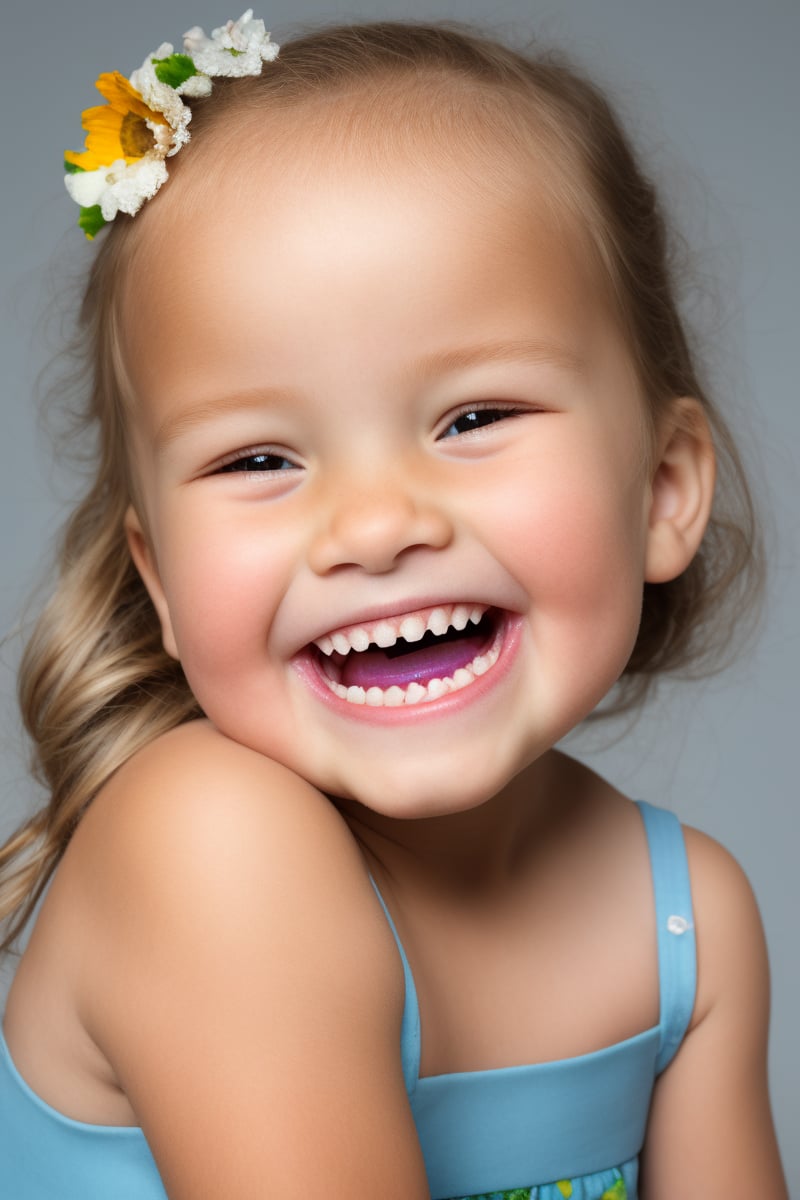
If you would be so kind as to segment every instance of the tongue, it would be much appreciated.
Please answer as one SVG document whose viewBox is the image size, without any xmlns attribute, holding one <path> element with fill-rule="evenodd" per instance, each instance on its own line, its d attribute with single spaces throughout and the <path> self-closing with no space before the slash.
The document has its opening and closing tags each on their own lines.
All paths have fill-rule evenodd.
<svg viewBox="0 0 800 1200">
<path fill-rule="evenodd" d="M 341 683 L 345 686 L 360 686 L 366 689 L 375 686 L 385 689 L 393 685 L 404 687 L 415 681 L 423 685 L 435 678 L 451 677 L 455 671 L 471 662 L 484 648 L 486 639 L 483 635 L 463 637 L 456 641 L 445 642 L 406 653 L 398 657 L 389 658 L 382 650 L 375 648 L 362 652 L 350 652 L 341 666 Z"/>
</svg>

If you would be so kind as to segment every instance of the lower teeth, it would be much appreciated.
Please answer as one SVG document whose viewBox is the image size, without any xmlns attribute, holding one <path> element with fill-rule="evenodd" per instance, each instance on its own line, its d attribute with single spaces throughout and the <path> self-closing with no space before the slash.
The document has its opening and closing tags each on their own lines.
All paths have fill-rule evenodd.
<svg viewBox="0 0 800 1200">
<path fill-rule="evenodd" d="M 360 686 L 346 686 L 332 679 L 323 673 L 322 677 L 329 688 L 337 697 L 351 704 L 373 707 L 407 707 L 430 702 L 450 693 L 467 687 L 493 667 L 499 657 L 501 637 L 499 631 L 491 647 L 464 667 L 458 668 L 451 677 L 435 678 L 423 685 L 415 681 L 404 687 L 394 685 L 385 690 L 375 685 L 366 689 Z"/>
</svg>

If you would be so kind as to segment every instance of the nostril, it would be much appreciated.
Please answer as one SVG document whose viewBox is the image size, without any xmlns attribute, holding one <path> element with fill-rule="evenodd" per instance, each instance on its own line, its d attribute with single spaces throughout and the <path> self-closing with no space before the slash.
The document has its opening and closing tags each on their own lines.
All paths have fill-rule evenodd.
<svg viewBox="0 0 800 1200">
<path fill-rule="evenodd" d="M 410 496 L 401 492 L 390 497 L 383 493 L 367 493 L 346 506 L 338 505 L 328 524 L 315 539 L 309 553 L 309 563 L 316 573 L 325 574 L 342 567 L 358 567 L 372 574 L 386 573 L 394 569 L 399 558 L 411 552 L 445 548 L 452 541 L 453 531 L 451 521 L 442 510 L 431 506 L 420 507 L 414 504 Z"/>
</svg>

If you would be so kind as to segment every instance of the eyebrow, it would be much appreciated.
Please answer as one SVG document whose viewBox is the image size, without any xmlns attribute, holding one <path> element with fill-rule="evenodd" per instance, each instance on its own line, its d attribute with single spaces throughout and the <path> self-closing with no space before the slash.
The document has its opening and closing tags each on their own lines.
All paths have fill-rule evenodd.
<svg viewBox="0 0 800 1200">
<path fill-rule="evenodd" d="M 511 362 L 536 365 L 549 364 L 579 373 L 586 370 L 585 359 L 563 345 L 539 339 L 509 339 L 433 352 L 414 363 L 405 375 L 410 382 L 424 382 L 433 377 L 492 363 Z M 162 448 L 207 420 L 233 411 L 262 410 L 271 404 L 292 404 L 298 401 L 298 392 L 289 387 L 253 387 L 252 388 L 203 400 L 177 413 L 167 416 L 157 429 L 154 440 L 157 447 Z"/>
<path fill-rule="evenodd" d="M 586 368 L 586 360 L 568 347 L 544 339 L 526 338 L 522 339 L 506 339 L 435 352 L 423 358 L 415 364 L 410 373 L 413 377 L 425 379 L 433 375 L 496 362 L 516 362 L 534 364 L 550 364 L 582 373 Z"/>
<path fill-rule="evenodd" d="M 262 410 L 270 404 L 296 402 L 298 393 L 290 389 L 281 387 L 255 387 L 234 393 L 220 395 L 198 402 L 183 410 L 167 416 L 161 423 L 156 431 L 154 440 L 156 447 L 162 449 L 180 436 L 208 420 L 230 412 L 240 412 L 250 410 Z"/>
</svg>

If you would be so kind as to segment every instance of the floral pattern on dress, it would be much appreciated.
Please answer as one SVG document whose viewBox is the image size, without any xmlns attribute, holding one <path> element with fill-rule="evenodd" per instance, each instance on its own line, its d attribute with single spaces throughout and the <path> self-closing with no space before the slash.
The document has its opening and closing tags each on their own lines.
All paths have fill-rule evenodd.
<svg viewBox="0 0 800 1200">
<path fill-rule="evenodd" d="M 560 1180 L 550 1184 L 477 1194 L 452 1200 L 629 1200 L 629 1195 L 622 1173 L 616 1168 L 610 1171 L 571 1180 Z"/>
</svg>

